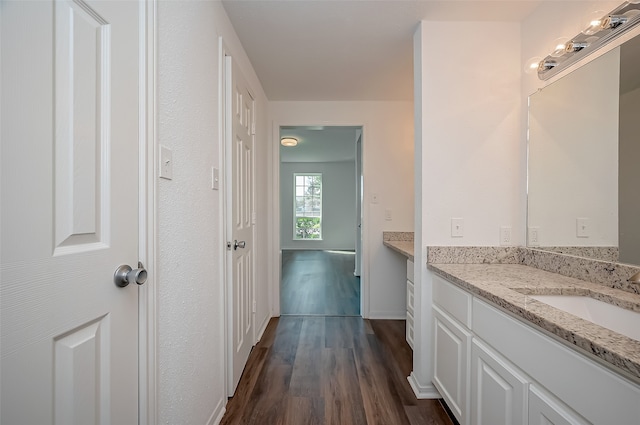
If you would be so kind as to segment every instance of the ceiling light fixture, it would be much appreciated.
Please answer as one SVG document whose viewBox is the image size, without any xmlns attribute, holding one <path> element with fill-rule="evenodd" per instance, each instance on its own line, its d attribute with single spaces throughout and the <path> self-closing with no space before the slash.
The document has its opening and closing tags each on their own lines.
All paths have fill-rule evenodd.
<svg viewBox="0 0 640 425">
<path fill-rule="evenodd" d="M 290 137 L 285 137 L 281 138 L 281 145 L 287 147 L 293 147 L 297 146 L 298 142 L 298 140 L 294 138 Z"/>
<path fill-rule="evenodd" d="M 616 38 L 640 24 L 640 0 L 626 1 L 609 13 L 597 12 L 591 13 L 588 20 L 588 25 L 581 33 L 570 39 L 565 44 L 564 39 L 557 39 L 554 44 L 553 50 L 549 55 L 538 62 L 537 70 L 538 76 L 541 80 L 547 80 L 581 59 L 594 52 Z"/>
</svg>

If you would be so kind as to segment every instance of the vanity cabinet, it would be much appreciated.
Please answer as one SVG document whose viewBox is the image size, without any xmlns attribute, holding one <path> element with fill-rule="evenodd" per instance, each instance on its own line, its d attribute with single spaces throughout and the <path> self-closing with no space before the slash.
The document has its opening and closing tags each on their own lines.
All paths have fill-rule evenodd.
<svg viewBox="0 0 640 425">
<path fill-rule="evenodd" d="M 414 346 L 414 262 L 410 260 L 407 260 L 407 287 L 406 294 L 407 298 L 406 303 L 406 340 L 409 345 L 413 350 Z"/>
<path fill-rule="evenodd" d="M 528 424 L 532 425 L 591 424 L 640 424 L 640 386 L 542 332 L 454 284 L 434 275 L 433 280 L 434 340 L 434 384 L 461 425 L 473 425 Z"/>
</svg>

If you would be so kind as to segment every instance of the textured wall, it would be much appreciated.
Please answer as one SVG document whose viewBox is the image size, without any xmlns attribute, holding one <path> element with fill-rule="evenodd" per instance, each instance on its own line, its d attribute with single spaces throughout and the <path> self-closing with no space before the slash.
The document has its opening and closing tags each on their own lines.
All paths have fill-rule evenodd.
<svg viewBox="0 0 640 425">
<path fill-rule="evenodd" d="M 213 2 L 162 2 L 158 3 L 158 142 L 173 150 L 173 180 L 159 180 L 158 189 L 158 317 L 158 355 L 159 419 L 161 423 L 207 423 L 217 405 L 226 401 L 222 343 L 224 339 L 223 286 L 218 274 L 221 252 L 221 236 L 219 230 L 220 194 L 210 189 L 210 166 L 219 164 L 217 115 L 218 111 L 218 53 Z"/>
<path fill-rule="evenodd" d="M 158 64 L 157 75 L 158 117 L 158 143 L 173 150 L 173 180 L 158 180 L 158 422 L 169 424 L 197 424 L 214 423 L 222 412 L 227 400 L 224 356 L 225 324 L 224 282 L 221 265 L 225 251 L 221 217 L 221 191 L 211 190 L 211 166 L 219 167 L 224 176 L 219 130 L 219 60 L 218 37 L 222 36 L 253 91 L 257 102 L 256 171 L 256 209 L 265 212 L 269 148 L 265 141 L 267 135 L 266 98 L 220 2 L 159 1 L 158 6 Z M 259 214 L 256 225 L 256 276 L 267 276 L 266 248 L 268 241 L 267 217 Z M 266 280 L 258 278 L 256 282 L 256 332 L 263 327 L 271 314 Z"/>
</svg>

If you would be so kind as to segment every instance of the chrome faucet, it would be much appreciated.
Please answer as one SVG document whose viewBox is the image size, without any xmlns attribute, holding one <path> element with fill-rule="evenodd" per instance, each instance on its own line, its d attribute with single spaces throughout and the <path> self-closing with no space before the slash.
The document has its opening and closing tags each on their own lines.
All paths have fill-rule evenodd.
<svg viewBox="0 0 640 425">
<path fill-rule="evenodd" d="M 628 282 L 638 284 L 640 284 L 640 272 L 639 272 L 635 274 L 628 279 Z"/>
</svg>

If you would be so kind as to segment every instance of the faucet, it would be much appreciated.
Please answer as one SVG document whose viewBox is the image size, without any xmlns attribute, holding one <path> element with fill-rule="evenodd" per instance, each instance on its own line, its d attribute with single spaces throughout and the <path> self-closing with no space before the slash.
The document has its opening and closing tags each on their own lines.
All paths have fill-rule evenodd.
<svg viewBox="0 0 640 425">
<path fill-rule="evenodd" d="M 640 284 L 640 270 L 639 272 L 635 274 L 628 279 L 628 282 L 638 284 Z"/>
</svg>

